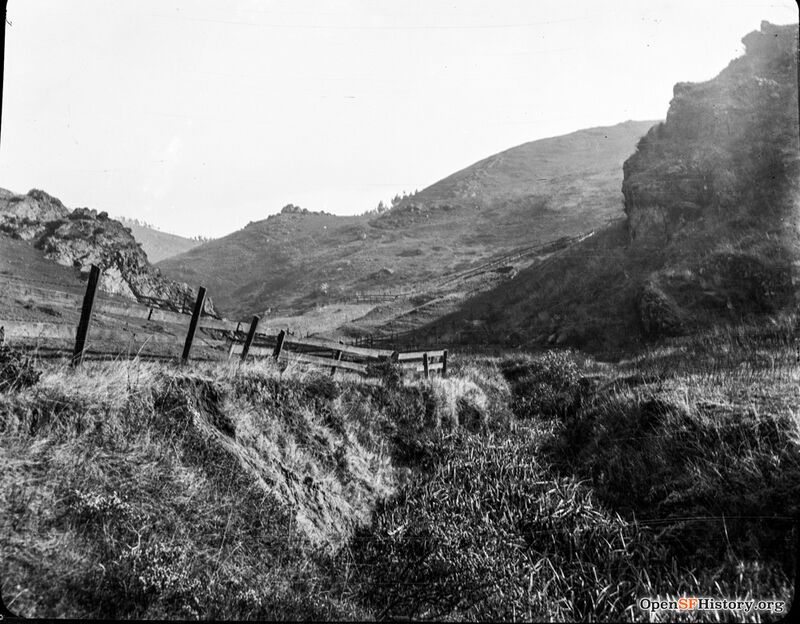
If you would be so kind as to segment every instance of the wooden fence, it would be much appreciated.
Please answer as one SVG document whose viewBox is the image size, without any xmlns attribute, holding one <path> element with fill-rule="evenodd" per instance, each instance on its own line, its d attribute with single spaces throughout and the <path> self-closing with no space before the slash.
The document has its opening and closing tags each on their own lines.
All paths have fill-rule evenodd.
<svg viewBox="0 0 800 624">
<path fill-rule="evenodd" d="M 343 295 L 335 298 L 334 301 L 341 304 L 362 303 L 372 303 L 377 304 L 395 301 L 408 298 L 418 293 L 414 291 L 390 292 L 382 291 L 380 292 L 358 292 L 348 295 Z"/>
<path fill-rule="evenodd" d="M 20 347 L 36 349 L 40 356 L 60 356 L 67 352 L 72 352 L 71 362 L 73 366 L 80 365 L 86 358 L 105 359 L 133 356 L 148 360 L 179 359 L 185 364 L 188 360 L 219 360 L 236 356 L 240 359 L 269 357 L 283 363 L 291 362 L 328 368 L 332 376 L 339 370 L 368 376 L 374 371 L 369 366 L 384 361 L 393 361 L 410 372 L 422 372 L 426 377 L 437 370 L 444 376 L 447 372 L 447 351 L 400 353 L 390 348 L 370 348 L 312 337 L 301 338 L 284 329 L 278 331 L 259 328 L 260 318 L 254 315 L 249 323 L 233 322 L 205 316 L 203 312 L 205 288 L 200 287 L 191 316 L 127 301 L 98 299 L 97 287 L 101 271 L 92 266 L 82 301 L 77 294 L 13 283 L 8 290 L 18 296 L 26 296 L 40 302 L 53 303 L 66 312 L 81 308 L 76 330 L 75 324 L 0 318 L 6 337 Z"/>
</svg>

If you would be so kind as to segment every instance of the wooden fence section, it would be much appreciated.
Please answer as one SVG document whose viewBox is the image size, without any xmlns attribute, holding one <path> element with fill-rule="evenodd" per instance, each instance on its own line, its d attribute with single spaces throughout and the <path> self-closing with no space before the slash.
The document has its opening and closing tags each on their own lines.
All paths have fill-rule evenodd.
<svg viewBox="0 0 800 624">
<path fill-rule="evenodd" d="M 204 288 L 200 287 L 191 316 L 140 304 L 101 297 L 97 291 L 100 271 L 93 266 L 84 296 L 10 281 L 7 292 L 36 304 L 49 303 L 69 311 L 60 323 L 17 319 L 0 319 L 6 337 L 20 347 L 34 350 L 42 357 L 60 356 L 72 351 L 72 365 L 80 365 L 84 359 L 114 359 L 134 356 L 144 359 L 181 361 L 185 364 L 189 359 L 211 361 L 239 355 L 242 362 L 248 357 L 270 357 L 280 362 L 294 362 L 324 367 L 333 375 L 339 370 L 368 376 L 370 364 L 393 360 L 406 370 L 424 373 L 426 377 L 435 370 L 447 374 L 447 351 L 400 353 L 393 349 L 370 348 L 312 337 L 301 338 L 282 330 L 275 335 L 265 329 L 258 333 L 260 317 L 254 316 L 249 323 L 227 321 L 203 316 Z M 77 326 L 66 319 L 79 310 L 81 314 Z"/>
<path fill-rule="evenodd" d="M 85 354 L 91 358 L 136 355 L 149 359 L 177 358 L 184 343 L 184 336 L 178 331 L 172 333 L 123 324 L 112 328 L 92 326 L 85 340 Z M 72 325 L 42 322 L 27 322 L 0 320 L 0 326 L 4 327 L 6 339 L 20 347 L 36 350 L 42 356 L 57 356 L 72 349 L 76 341 L 76 328 Z M 199 350 L 193 353 L 193 359 L 219 359 L 223 356 L 228 346 L 229 340 L 209 337 L 205 333 L 195 335 L 195 348 Z"/>
<path fill-rule="evenodd" d="M 344 295 L 336 298 L 337 303 L 374 303 L 376 304 L 390 302 L 410 297 L 418 293 L 414 291 L 399 291 L 395 292 L 389 291 L 380 291 L 378 292 L 356 292 L 348 295 Z"/>
<path fill-rule="evenodd" d="M 395 356 L 396 361 L 405 369 L 423 373 L 425 377 L 429 377 L 430 373 L 434 371 L 441 371 L 441 376 L 446 377 L 447 373 L 447 364 L 448 350 L 436 350 L 434 351 L 425 351 L 398 353 Z"/>
<path fill-rule="evenodd" d="M 329 368 L 332 376 L 339 369 L 364 375 L 368 374 L 367 366 L 384 361 L 396 361 L 403 369 L 413 372 L 422 372 L 427 378 L 432 372 L 439 371 L 442 376 L 447 375 L 447 350 L 402 353 L 389 349 L 370 349 L 318 338 L 297 338 L 282 331 L 276 336 L 269 338 L 263 337 L 249 349 L 249 355 L 255 357 L 272 357 L 281 362 L 298 362 Z M 229 357 L 242 354 L 245 346 L 238 338 L 230 342 Z"/>
<path fill-rule="evenodd" d="M 94 312 L 109 314 L 121 317 L 149 320 L 157 322 L 183 325 L 191 315 L 146 305 L 133 301 L 126 301 L 98 292 L 94 305 Z M 27 297 L 36 299 L 41 302 L 73 307 L 78 311 L 83 301 L 81 295 L 26 284 L 8 280 L 8 276 L 2 276 L 3 287 L 5 296 Z M 215 318 L 203 315 L 199 322 L 199 327 L 227 331 L 236 331 L 242 324 L 238 322 Z"/>
</svg>

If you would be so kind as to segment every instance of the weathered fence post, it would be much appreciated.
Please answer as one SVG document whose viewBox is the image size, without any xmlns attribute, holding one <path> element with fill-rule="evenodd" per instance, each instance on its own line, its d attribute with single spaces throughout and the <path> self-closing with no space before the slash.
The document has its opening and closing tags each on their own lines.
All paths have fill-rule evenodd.
<svg viewBox="0 0 800 624">
<path fill-rule="evenodd" d="M 424 377 L 427 379 L 429 376 L 429 362 L 428 353 L 426 352 L 424 353 L 423 354 L 423 361 Z"/>
<path fill-rule="evenodd" d="M 253 341 L 260 318 L 259 316 L 255 315 L 252 318 L 249 330 L 243 346 L 241 357 L 241 362 L 245 362 L 251 345 Z"/>
<path fill-rule="evenodd" d="M 442 366 L 441 373 L 442 377 L 446 377 L 447 375 L 447 362 L 448 352 L 446 349 L 443 351 L 442 360 Z"/>
<path fill-rule="evenodd" d="M 202 312 L 206 292 L 205 288 L 201 286 L 198 290 L 198 293 L 193 312 L 182 355 L 182 362 L 186 363 L 188 360 L 192 344 L 200 317 Z"/>
<path fill-rule="evenodd" d="M 342 356 L 342 351 L 337 349 L 334 360 L 335 362 L 339 362 L 341 360 Z M 331 368 L 331 376 L 334 376 L 337 368 L 336 364 L 334 364 Z"/>
<path fill-rule="evenodd" d="M 281 329 L 277 336 L 276 346 L 273 352 L 273 359 L 278 360 L 282 350 L 285 338 L 286 332 Z"/>
<path fill-rule="evenodd" d="M 100 272 L 98 266 L 92 265 L 90 271 L 87 286 L 82 305 L 81 316 L 77 330 L 76 339 L 71 365 L 76 366 L 81 364 L 83 360 L 86 340 L 90 323 L 95 295 L 99 280 Z"/>
</svg>

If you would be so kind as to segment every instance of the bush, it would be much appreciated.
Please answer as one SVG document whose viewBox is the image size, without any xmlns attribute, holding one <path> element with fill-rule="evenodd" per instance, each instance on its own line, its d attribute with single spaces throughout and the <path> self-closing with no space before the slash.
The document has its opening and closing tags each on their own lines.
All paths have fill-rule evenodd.
<svg viewBox="0 0 800 624">
<path fill-rule="evenodd" d="M 404 372 L 402 366 L 395 362 L 387 358 L 374 363 L 368 364 L 366 372 L 369 377 L 377 377 L 385 387 L 389 389 L 395 389 L 402 386 Z"/>
<path fill-rule="evenodd" d="M 578 365 L 573 354 L 567 351 L 549 351 L 535 358 L 512 359 L 501 363 L 501 370 L 512 385 L 512 410 L 519 418 L 528 418 L 538 415 L 549 417 L 562 415 L 575 408 L 581 397 L 584 386 Z"/>
</svg>

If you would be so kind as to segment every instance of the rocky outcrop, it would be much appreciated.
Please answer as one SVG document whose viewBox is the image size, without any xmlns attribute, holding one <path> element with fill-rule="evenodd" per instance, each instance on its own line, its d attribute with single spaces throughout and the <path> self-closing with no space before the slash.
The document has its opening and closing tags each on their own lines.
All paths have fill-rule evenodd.
<svg viewBox="0 0 800 624">
<path fill-rule="evenodd" d="M 26 195 L 18 195 L 4 189 L 0 189 L 0 231 L 27 241 L 35 240 L 45 232 L 47 223 L 67 219 L 71 211 L 63 205 L 61 201 L 40 190 L 33 189 Z"/>
<path fill-rule="evenodd" d="M 770 216 L 780 209 L 782 186 L 798 172 L 797 25 L 776 26 L 763 21 L 760 29 L 744 37 L 745 55 L 733 61 L 715 79 L 702 83 L 678 83 L 665 121 L 653 127 L 640 141 L 636 153 L 624 163 L 623 193 L 631 240 L 635 243 L 662 244 L 670 242 L 685 228 L 691 228 L 700 219 L 728 220 L 735 218 Z"/>
<path fill-rule="evenodd" d="M 640 253 L 652 250 L 665 258 L 663 267 L 644 280 L 638 300 L 641 324 L 647 334 L 673 334 L 687 329 L 704 317 L 724 315 L 737 318 L 754 313 L 770 313 L 793 304 L 796 299 L 800 194 L 800 144 L 798 116 L 797 25 L 776 26 L 763 21 L 760 30 L 743 37 L 746 52 L 713 79 L 703 83 L 678 83 L 665 121 L 655 126 L 639 141 L 636 153 L 624 163 L 623 193 L 630 247 Z"/>
<path fill-rule="evenodd" d="M 163 277 L 158 269 L 150 265 L 146 255 L 134 238 L 129 229 L 103 212 L 81 207 L 71 211 L 57 199 L 40 190 L 31 190 L 27 195 L 19 195 L 0 189 L 0 232 L 25 240 L 42 250 L 46 257 L 62 265 L 75 267 L 86 273 L 92 265 L 96 265 L 103 271 L 99 288 L 106 292 L 122 295 L 156 307 L 178 310 L 186 303 L 190 306 L 198 294 L 195 289 L 184 283 L 175 282 Z M 212 301 L 206 298 L 205 313 L 215 314 Z"/>
</svg>

